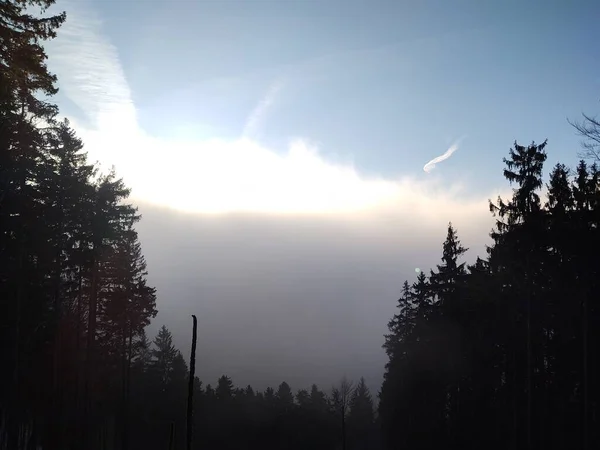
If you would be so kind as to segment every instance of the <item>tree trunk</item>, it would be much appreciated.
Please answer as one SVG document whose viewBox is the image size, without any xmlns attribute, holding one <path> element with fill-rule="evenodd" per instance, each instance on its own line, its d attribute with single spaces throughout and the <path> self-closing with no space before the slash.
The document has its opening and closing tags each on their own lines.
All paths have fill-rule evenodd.
<svg viewBox="0 0 600 450">
<path fill-rule="evenodd" d="M 62 389 L 59 381 L 61 348 L 62 342 L 62 301 L 60 293 L 62 268 L 61 265 L 62 245 L 57 245 L 54 264 L 54 291 L 53 295 L 54 309 L 52 371 L 52 398 L 50 415 L 52 424 L 50 432 L 51 434 L 50 442 L 51 448 L 62 448 L 63 417 L 62 402 Z M 59 242 L 62 242 L 63 226 L 61 221 L 58 227 Z M 58 206 L 62 209 L 62 199 Z"/>
<path fill-rule="evenodd" d="M 122 450 L 128 450 L 129 434 L 129 409 L 130 387 L 131 368 L 132 352 L 132 348 L 133 328 L 130 323 L 129 331 L 126 361 L 125 378 L 123 405 L 123 414 L 122 445 Z"/>
<path fill-rule="evenodd" d="M 175 446 L 175 432 L 174 423 L 172 422 L 170 426 L 169 445 L 169 450 L 174 450 Z"/>
<path fill-rule="evenodd" d="M 14 364 L 13 369 L 12 389 L 10 395 L 11 400 L 8 412 L 7 442 L 8 448 L 20 449 L 20 433 L 22 418 L 20 412 L 20 381 L 20 350 L 21 334 L 21 312 L 23 292 L 24 278 L 23 274 L 24 268 L 24 255 L 25 251 L 24 246 L 25 238 L 22 234 L 18 260 L 18 271 L 19 281 L 17 286 L 15 320 Z"/>
<path fill-rule="evenodd" d="M 193 430 L 193 393 L 195 373 L 195 360 L 196 352 L 197 330 L 197 319 L 195 315 L 192 315 L 193 321 L 192 344 L 190 360 L 190 368 L 188 390 L 187 415 L 187 433 L 186 446 L 187 450 L 192 450 Z"/>
<path fill-rule="evenodd" d="M 126 394 L 127 386 L 126 388 L 127 366 L 127 339 L 126 320 L 125 318 L 121 330 L 120 357 L 121 361 L 121 392 L 119 404 L 120 404 L 120 411 L 117 415 L 117 422 L 114 431 L 114 437 L 115 443 L 120 443 L 122 450 L 124 450 L 125 433 L 126 411 Z"/>
<path fill-rule="evenodd" d="M 528 295 L 527 306 L 527 378 L 527 420 L 526 424 L 527 428 L 526 432 L 527 440 L 527 445 L 526 447 L 528 450 L 532 448 L 532 432 L 531 428 L 532 424 L 532 353 L 531 330 L 531 295 Z"/>
<path fill-rule="evenodd" d="M 582 328 L 583 334 L 583 403 L 584 408 L 583 415 L 584 420 L 583 423 L 583 450 L 589 450 L 589 400 L 590 394 L 589 389 L 588 366 L 588 300 L 587 292 L 585 292 L 583 300 Z"/>
<path fill-rule="evenodd" d="M 75 366 L 76 375 L 75 398 L 75 409 L 76 415 L 75 417 L 71 416 L 74 423 L 78 423 L 80 431 L 82 429 L 82 425 L 79 421 L 81 416 L 82 408 L 82 369 L 81 365 L 82 357 L 81 341 L 82 315 L 82 291 L 83 277 L 81 265 L 78 269 L 78 287 L 76 311 L 77 316 L 75 344 L 76 351 Z M 75 428 L 70 427 L 74 433 L 77 444 L 77 448 L 84 448 L 84 443 L 82 440 L 82 431 L 76 432 L 77 426 Z"/>
<path fill-rule="evenodd" d="M 83 430 L 83 442 L 85 450 L 92 450 L 95 446 L 95 441 L 92 445 L 92 422 L 91 418 L 92 412 L 92 393 L 93 383 L 92 376 L 95 358 L 95 342 L 96 324 L 97 306 L 98 264 L 96 256 L 93 261 L 91 287 L 89 303 L 87 339 L 86 357 L 84 379 L 84 402 L 83 406 L 84 410 L 82 432 Z"/>
<path fill-rule="evenodd" d="M 341 421 L 342 433 L 342 450 L 346 450 L 346 439 L 345 420 L 345 414 L 343 410 Z"/>
</svg>

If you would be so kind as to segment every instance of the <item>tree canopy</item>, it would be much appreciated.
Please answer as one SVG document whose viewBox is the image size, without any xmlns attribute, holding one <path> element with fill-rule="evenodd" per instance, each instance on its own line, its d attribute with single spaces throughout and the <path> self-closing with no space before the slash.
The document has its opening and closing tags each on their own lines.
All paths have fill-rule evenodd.
<svg viewBox="0 0 600 450">
<path fill-rule="evenodd" d="M 489 203 L 496 220 L 487 252 L 468 262 L 456 228 L 449 222 L 439 261 L 434 268 L 398 285 L 397 312 L 389 321 L 383 347 L 388 357 L 381 390 L 374 399 L 363 377 L 356 384 L 344 377 L 327 393 L 314 384 L 295 391 L 287 382 L 259 391 L 251 386 L 239 387 L 224 373 L 213 386 L 191 376 L 185 359 L 165 325 L 151 340 L 145 330 L 157 313 L 157 290 L 149 284 L 147 268 L 136 226 L 142 218 L 129 199 L 130 190 L 115 172 L 103 173 L 87 159 L 84 146 L 67 120 L 60 120 L 52 96 L 57 93 L 57 78 L 47 70 L 44 42 L 54 38 L 66 14 L 47 15 L 55 0 L 0 0 L 0 335 L 2 363 L 0 367 L 0 449 L 88 450 L 179 449 L 184 446 L 187 385 L 194 386 L 195 449 L 427 449 L 438 448 L 535 449 L 600 448 L 600 261 L 600 172 L 598 168 L 598 122 L 589 115 L 576 129 L 586 138 L 585 157 L 575 168 L 556 163 L 545 185 L 543 177 L 547 143 L 522 145 L 515 142 L 504 161 L 504 176 L 513 188 L 512 197 Z"/>
</svg>

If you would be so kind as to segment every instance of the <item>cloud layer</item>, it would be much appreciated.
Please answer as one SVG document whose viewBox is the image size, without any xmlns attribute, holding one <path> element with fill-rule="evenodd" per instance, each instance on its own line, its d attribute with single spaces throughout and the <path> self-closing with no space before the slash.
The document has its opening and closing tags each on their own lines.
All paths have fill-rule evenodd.
<svg viewBox="0 0 600 450">
<path fill-rule="evenodd" d="M 462 185 L 446 186 L 437 181 L 406 177 L 397 180 L 363 176 L 353 167 L 330 163 L 321 157 L 317 147 L 302 139 L 293 139 L 285 150 L 266 148 L 251 138 L 283 85 L 279 81 L 272 84 L 265 96 L 249 116 L 242 137 L 235 140 L 214 139 L 205 141 L 167 140 L 152 137 L 139 128 L 130 90 L 120 63 L 117 50 L 102 33 L 102 24 L 88 0 L 68 4 L 69 19 L 51 48 L 51 67 L 58 75 L 62 92 L 87 115 L 87 123 L 76 117 L 71 120 L 84 141 L 91 158 L 100 161 L 105 168 L 114 166 L 132 188 L 135 198 L 156 204 L 191 212 L 207 213 L 256 212 L 271 214 L 329 214 L 366 211 L 400 205 L 410 205 L 410 211 L 422 211 L 425 218 L 434 215 L 431 210 L 445 210 L 444 205 L 458 206 Z M 426 164 L 424 169 L 427 173 L 439 162 L 449 158 L 458 147 L 458 141 L 445 153 Z"/>
<path fill-rule="evenodd" d="M 114 164 L 131 189 L 144 217 L 139 227 L 150 270 L 150 280 L 158 289 L 160 314 L 154 328 L 164 323 L 173 330 L 179 347 L 188 351 L 189 313 L 198 314 L 200 325 L 198 356 L 200 377 L 210 382 L 223 373 L 231 374 L 237 384 L 253 383 L 259 388 L 286 380 L 297 388 L 316 381 L 326 387 L 344 373 L 352 377 L 366 376 L 376 391 L 383 369 L 382 337 L 404 277 L 414 277 L 415 267 L 428 268 L 438 261 L 446 224 L 453 220 L 465 244 L 473 249 L 471 258 L 482 251 L 491 222 L 486 204 L 488 196 L 467 196 L 463 186 L 429 178 L 404 177 L 394 180 L 366 176 L 352 166 L 335 165 L 321 156 L 317 147 L 302 139 L 293 140 L 283 151 L 262 146 L 253 138 L 262 119 L 281 86 L 276 83 L 250 115 L 241 138 L 233 140 L 168 140 L 152 137 L 139 128 L 129 87 L 119 61 L 117 49 L 102 35 L 102 24 L 86 0 L 69 4 L 69 18 L 49 52 L 51 69 L 57 73 L 63 93 L 87 115 L 87 121 L 71 118 L 91 157 L 107 168 Z M 427 163 L 426 171 L 455 152 L 457 143 L 443 155 Z"/>
</svg>

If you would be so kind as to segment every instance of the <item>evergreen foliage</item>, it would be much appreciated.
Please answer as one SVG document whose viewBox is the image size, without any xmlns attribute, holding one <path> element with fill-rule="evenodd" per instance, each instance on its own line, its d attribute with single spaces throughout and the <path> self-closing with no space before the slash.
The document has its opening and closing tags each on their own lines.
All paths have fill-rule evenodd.
<svg viewBox="0 0 600 450">
<path fill-rule="evenodd" d="M 546 142 L 524 146 L 515 143 L 505 161 L 504 175 L 513 188 L 512 198 L 489 203 L 496 220 L 487 253 L 469 266 L 456 229 L 449 223 L 440 262 L 428 275 L 421 271 L 414 282 L 405 281 L 383 345 L 389 359 L 376 406 L 363 378 L 356 385 L 344 378 L 327 394 L 314 385 L 294 393 L 286 382 L 260 392 L 249 386 L 240 389 L 224 374 L 214 386 L 193 378 L 195 448 L 244 449 L 427 449 L 438 448 L 535 449 L 600 448 L 600 403 L 600 170 L 582 160 L 573 171 L 561 163 L 551 169 L 546 195 L 542 195 Z M 144 331 L 156 314 L 156 290 L 147 283 L 147 268 L 135 226 L 142 218 L 128 201 L 129 189 L 114 172 L 102 173 L 87 160 L 84 145 L 50 99 L 57 92 L 56 77 L 48 72 L 43 44 L 54 37 L 67 15 L 45 15 L 54 0 L 0 0 L 0 341 L 2 345 L 0 371 L 0 449 L 19 450 L 39 448 L 46 450 L 155 449 L 184 448 L 186 431 L 186 398 L 189 370 L 168 329 L 164 325 L 151 342 Z M 579 131 L 588 139 L 586 156 L 598 160 L 598 123 L 587 116 Z"/>
</svg>

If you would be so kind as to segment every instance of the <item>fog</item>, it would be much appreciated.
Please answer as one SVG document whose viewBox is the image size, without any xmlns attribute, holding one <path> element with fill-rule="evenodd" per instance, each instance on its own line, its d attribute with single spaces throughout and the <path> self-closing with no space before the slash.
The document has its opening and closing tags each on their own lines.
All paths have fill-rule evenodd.
<svg viewBox="0 0 600 450">
<path fill-rule="evenodd" d="M 286 381 L 295 389 L 307 387 L 314 382 L 327 391 L 343 374 L 354 380 L 363 375 L 374 393 L 379 389 L 386 359 L 382 346 L 387 323 L 393 314 L 403 280 L 414 281 L 417 267 L 427 271 L 439 263 L 448 221 L 452 220 L 463 243 L 471 249 L 467 255 L 468 262 L 482 254 L 493 219 L 486 208 L 486 199 L 462 203 L 453 213 L 446 211 L 426 215 L 403 208 L 327 216 L 308 215 L 284 216 L 257 214 L 206 215 L 185 213 L 146 203 L 139 203 L 142 219 L 138 227 L 149 270 L 149 280 L 158 290 L 158 315 L 148 330 L 150 338 L 163 323 L 173 332 L 176 345 L 189 359 L 192 313 L 198 316 L 197 374 L 203 382 L 214 384 L 221 374 L 230 375 L 236 385 L 248 385 L 261 389 Z"/>
</svg>

